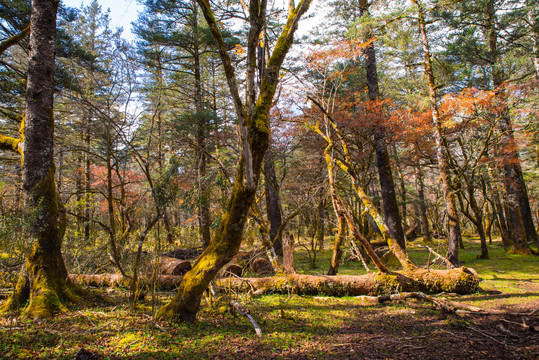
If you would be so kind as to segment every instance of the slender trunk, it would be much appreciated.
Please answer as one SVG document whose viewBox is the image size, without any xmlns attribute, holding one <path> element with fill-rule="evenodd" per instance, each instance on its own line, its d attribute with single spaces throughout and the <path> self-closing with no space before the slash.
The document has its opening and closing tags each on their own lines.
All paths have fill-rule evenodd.
<svg viewBox="0 0 539 360">
<path fill-rule="evenodd" d="M 392 237 L 397 241 L 401 248 L 405 249 L 405 237 L 396 197 L 395 186 L 390 165 L 390 161 L 384 126 L 378 123 L 373 130 L 379 179 L 382 195 L 382 202 L 384 213 L 385 222 Z M 373 41 L 371 41 L 364 50 L 365 54 L 365 65 L 367 77 L 368 94 L 370 101 L 376 101 L 380 98 L 375 50 Z M 364 1 L 360 10 L 362 14 L 368 11 L 368 2 Z M 371 31 L 367 31 L 365 36 L 367 41 L 373 37 Z"/>
<path fill-rule="evenodd" d="M 535 76 L 536 80 L 539 80 L 539 11 L 534 1 L 528 0 L 527 4 L 529 8 L 529 14 L 530 22 L 532 26 L 532 30 L 531 35 L 532 39 L 533 59 L 535 72 Z"/>
<path fill-rule="evenodd" d="M 320 251 L 324 250 L 325 227 L 325 210 L 326 206 L 325 195 L 326 194 L 322 193 L 322 198 L 317 207 L 317 219 L 316 224 L 317 222 L 316 235 L 316 245 Z"/>
<path fill-rule="evenodd" d="M 512 236 L 508 228 L 508 223 L 505 216 L 504 207 L 502 204 L 500 196 L 499 191 L 496 185 L 492 186 L 491 183 L 490 176 L 483 177 L 484 189 L 484 194 L 491 194 L 487 198 L 491 203 L 493 210 L 494 216 L 502 239 L 502 243 L 505 250 L 509 250 L 511 248 L 513 241 Z M 491 173 L 491 170 L 489 166 L 489 173 Z"/>
<path fill-rule="evenodd" d="M 84 239 L 86 245 L 90 243 L 91 209 L 91 167 L 90 150 L 91 142 L 90 121 L 90 117 L 86 115 L 85 123 L 84 136 L 85 145 L 84 160 Z"/>
<path fill-rule="evenodd" d="M 337 219 L 337 232 L 334 239 L 332 256 L 329 269 L 327 275 L 337 275 L 342 255 L 342 245 L 344 238 L 346 219 L 341 204 L 339 201 L 337 191 L 335 186 L 334 169 L 334 163 L 331 154 L 332 143 L 328 143 L 328 144 L 324 151 L 328 173 L 328 178 L 333 208 Z"/>
<path fill-rule="evenodd" d="M 266 193 L 266 204 L 267 214 L 270 224 L 270 233 L 269 231 L 270 238 L 273 244 L 273 248 L 277 254 L 282 255 L 283 249 L 281 236 L 277 237 L 278 230 L 282 223 L 282 219 L 280 205 L 279 186 L 276 177 L 273 154 L 271 144 L 266 153 L 264 163 L 264 170 Z"/>
<path fill-rule="evenodd" d="M 427 206 L 425 197 L 424 192 L 424 184 L 422 172 L 419 162 L 416 171 L 416 183 L 418 194 L 419 201 L 420 217 L 422 234 L 426 242 L 431 242 L 432 240 L 428 221 L 427 214 Z"/>
<path fill-rule="evenodd" d="M 427 35 L 426 22 L 424 15 L 424 9 L 418 0 L 412 0 L 418 9 L 419 27 L 424 53 L 424 67 L 428 83 L 430 105 L 431 107 L 437 156 L 440 175 L 442 182 L 442 187 L 448 218 L 448 225 L 449 229 L 448 240 L 448 259 L 453 265 L 458 266 L 459 260 L 459 243 L 461 240 L 461 234 L 457 209 L 454 195 L 451 189 L 451 178 L 448 158 L 449 152 L 443 132 L 442 121 L 440 117 L 438 103 L 434 72 L 433 73 L 432 59 L 430 51 L 430 46 Z"/>
<path fill-rule="evenodd" d="M 484 214 L 481 208 L 477 203 L 475 195 L 475 189 L 473 180 L 466 175 L 464 175 L 464 179 L 466 184 L 466 188 L 468 195 L 468 200 L 469 206 L 472 210 L 471 214 L 465 207 L 462 200 L 463 195 L 459 195 L 459 200 L 461 204 L 461 208 L 464 215 L 475 225 L 476 231 L 480 238 L 481 250 L 481 254 L 477 257 L 484 259 L 488 259 L 489 257 L 488 250 L 485 233 L 485 229 L 483 223 Z"/>
<path fill-rule="evenodd" d="M 116 230 L 117 232 L 114 206 L 113 185 L 113 177 L 112 173 L 113 169 L 112 156 L 113 147 L 111 130 L 109 124 L 106 125 L 107 137 L 106 164 L 107 176 L 107 185 L 106 196 L 109 227 L 109 255 L 112 262 L 125 277 L 125 274 L 121 265 L 116 240 Z"/>
<path fill-rule="evenodd" d="M 211 222 L 210 219 L 210 183 L 206 178 L 206 168 L 207 164 L 206 147 L 206 117 L 203 113 L 201 69 L 198 28 L 198 8 L 193 0 L 193 25 L 194 33 L 193 37 L 194 77 L 195 82 L 194 91 L 195 110 L 197 121 L 197 171 L 198 193 L 199 198 L 198 215 L 199 229 L 201 241 L 204 248 L 208 246 L 211 240 L 210 229 Z"/>
<path fill-rule="evenodd" d="M 162 138 L 162 123 L 161 112 L 162 111 L 158 110 L 157 115 L 157 128 L 158 132 L 157 147 L 157 157 L 158 167 L 161 172 L 163 171 L 163 161 Z M 166 234 L 167 244 L 174 244 L 174 238 L 170 222 L 170 216 L 165 205 L 162 208 L 163 216 L 162 216 L 164 224 Z M 159 66 L 159 77 L 160 87 L 162 81 L 160 63 Z"/>
</svg>

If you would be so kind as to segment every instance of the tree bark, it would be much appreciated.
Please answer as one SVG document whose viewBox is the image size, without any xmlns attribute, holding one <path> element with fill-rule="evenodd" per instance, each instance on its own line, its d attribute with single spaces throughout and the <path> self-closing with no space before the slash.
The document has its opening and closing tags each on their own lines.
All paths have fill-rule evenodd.
<svg viewBox="0 0 539 360">
<path fill-rule="evenodd" d="M 422 234 L 426 242 L 431 242 L 432 240 L 427 215 L 427 210 L 426 201 L 424 193 L 424 182 L 421 169 L 420 164 L 418 164 L 416 170 L 416 184 L 418 193 L 420 214 L 421 228 Z"/>
<path fill-rule="evenodd" d="M 63 299 L 73 296 L 68 288 L 67 273 L 61 250 L 64 227 L 64 218 L 55 185 L 54 144 L 54 128 L 53 105 L 56 23 L 58 2 L 53 0 L 32 0 L 30 47 L 26 97 L 26 118 L 23 175 L 23 189 L 26 200 L 26 205 L 30 212 L 28 218 L 33 245 L 26 259 L 25 270 L 20 276 L 14 293 L 4 306 L 3 311 L 13 311 L 25 305 L 27 298 L 29 301 L 24 312 L 29 318 L 45 318 L 64 309 Z"/>
<path fill-rule="evenodd" d="M 430 52 L 430 46 L 427 35 L 426 22 L 424 15 L 424 10 L 419 0 L 412 0 L 418 10 L 419 29 L 424 52 L 424 67 L 427 79 L 429 92 L 429 97 L 432 114 L 434 138 L 435 137 L 438 165 L 442 182 L 442 187 L 448 218 L 448 259 L 453 265 L 458 266 L 459 260 L 459 243 L 461 239 L 461 235 L 458 214 L 454 195 L 451 189 L 451 178 L 448 158 L 449 152 L 443 132 L 442 121 L 440 118 L 435 80 L 432 63 L 432 58 Z"/>
<path fill-rule="evenodd" d="M 202 91 L 202 86 L 198 27 L 198 8 L 195 1 L 192 1 L 193 11 L 193 28 L 194 32 L 193 39 L 194 80 L 195 81 L 194 92 L 194 96 L 195 112 L 197 120 L 197 176 L 199 201 L 198 212 L 198 219 L 200 236 L 203 247 L 206 248 L 209 244 L 211 239 L 210 228 L 211 223 L 210 216 L 210 188 L 208 179 L 206 179 L 206 168 L 207 164 L 206 147 L 206 131 L 207 123 L 205 114 L 203 114 Z"/>
<path fill-rule="evenodd" d="M 373 129 L 378 172 L 380 185 L 382 194 L 382 202 L 384 213 L 385 222 L 391 235 L 398 243 L 401 248 L 405 249 L 405 237 L 396 197 L 395 186 L 391 170 L 389 154 L 386 139 L 384 125 L 378 124 Z M 380 96 L 374 43 L 372 40 L 373 36 L 372 32 L 367 30 L 364 41 L 370 41 L 364 50 L 365 56 L 365 66 L 367 78 L 368 92 L 369 99 L 372 101 L 378 100 Z M 362 1 L 361 15 L 368 12 L 368 1 Z"/>
<path fill-rule="evenodd" d="M 283 267 L 288 274 L 295 274 L 296 272 L 294 261 L 294 238 L 292 234 L 286 233 L 283 239 Z"/>
<path fill-rule="evenodd" d="M 274 163 L 273 153 L 270 145 L 266 153 L 264 163 L 264 171 L 266 194 L 266 205 L 267 213 L 270 224 L 269 236 L 273 244 L 273 248 L 276 254 L 281 255 L 283 254 L 283 245 L 281 236 L 277 236 L 279 228 L 282 223 L 282 218 L 280 206 L 279 185 L 277 181 Z"/>
</svg>

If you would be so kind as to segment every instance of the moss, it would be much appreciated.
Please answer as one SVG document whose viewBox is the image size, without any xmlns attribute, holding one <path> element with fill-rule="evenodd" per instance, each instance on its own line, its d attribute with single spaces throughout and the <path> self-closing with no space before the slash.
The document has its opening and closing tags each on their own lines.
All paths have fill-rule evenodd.
<svg viewBox="0 0 539 360">
<path fill-rule="evenodd" d="M 30 318 L 35 319 L 44 318 L 48 318 L 58 313 L 66 311 L 67 309 L 61 301 L 56 291 L 46 288 L 38 289 L 33 296 L 31 296 L 30 302 L 24 312 L 24 316 Z"/>
</svg>

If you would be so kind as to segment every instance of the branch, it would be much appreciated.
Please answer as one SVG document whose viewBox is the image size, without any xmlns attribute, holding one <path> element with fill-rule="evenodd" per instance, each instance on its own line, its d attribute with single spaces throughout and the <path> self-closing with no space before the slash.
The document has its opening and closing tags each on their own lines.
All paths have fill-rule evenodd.
<svg viewBox="0 0 539 360">
<path fill-rule="evenodd" d="M 30 23 L 28 26 L 19 33 L 5 40 L 0 43 L 0 56 L 9 48 L 19 43 L 25 37 L 30 33 Z"/>
</svg>

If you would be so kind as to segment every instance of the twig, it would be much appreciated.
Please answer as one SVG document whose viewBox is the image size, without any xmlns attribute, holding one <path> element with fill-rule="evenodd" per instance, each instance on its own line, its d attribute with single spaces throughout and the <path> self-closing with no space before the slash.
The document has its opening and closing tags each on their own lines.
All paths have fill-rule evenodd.
<svg viewBox="0 0 539 360">
<path fill-rule="evenodd" d="M 442 260 L 449 268 L 455 268 L 455 266 L 445 257 L 441 255 L 428 246 L 424 245 L 420 245 L 418 246 L 423 247 L 429 250 L 429 252 L 433 254 L 437 258 L 434 260 L 438 259 Z"/>
<path fill-rule="evenodd" d="M 511 324 L 517 325 L 521 327 L 522 329 L 532 331 L 536 331 L 535 327 L 527 325 L 523 319 L 523 322 L 521 323 L 519 323 L 511 321 L 505 319 L 501 319 L 501 321 Z"/>
<path fill-rule="evenodd" d="M 154 318 L 147 314 L 142 314 L 143 316 L 147 318 L 152 322 L 153 326 L 163 332 L 166 332 L 166 330 L 158 324 L 156 322 Z"/>
<path fill-rule="evenodd" d="M 91 318 L 80 311 L 78 311 L 78 313 L 87 319 L 94 327 L 94 328 L 98 328 L 97 327 L 93 321 L 92 322 Z"/>
<path fill-rule="evenodd" d="M 476 332 L 496 342 L 497 343 L 505 346 L 506 345 L 502 342 L 487 334 L 481 331 L 474 328 L 475 327 L 468 326 L 468 328 L 475 332 Z"/>
<path fill-rule="evenodd" d="M 238 302 L 234 301 L 230 301 L 230 305 L 237 311 L 239 315 L 245 317 L 250 321 L 253 326 L 258 337 L 262 337 L 262 331 L 261 329 L 254 319 L 250 314 L 248 309 Z"/>
</svg>

